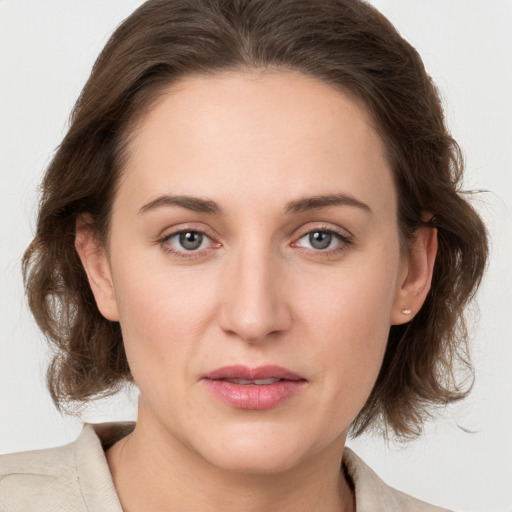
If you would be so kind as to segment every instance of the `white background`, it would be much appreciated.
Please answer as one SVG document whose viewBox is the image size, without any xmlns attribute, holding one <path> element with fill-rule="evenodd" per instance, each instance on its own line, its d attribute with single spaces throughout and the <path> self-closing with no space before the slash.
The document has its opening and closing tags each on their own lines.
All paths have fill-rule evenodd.
<svg viewBox="0 0 512 512">
<path fill-rule="evenodd" d="M 427 68 L 438 84 L 445 100 L 449 126 L 465 152 L 467 163 L 466 188 L 488 190 L 478 199 L 477 207 L 487 221 L 493 238 L 490 267 L 479 296 L 480 320 L 474 331 L 473 355 L 478 377 L 472 394 L 464 403 L 444 410 L 439 420 L 426 426 L 425 436 L 406 446 L 386 445 L 382 440 L 365 437 L 350 444 L 389 483 L 423 499 L 456 510 L 471 512 L 512 512 L 512 397 L 511 288 L 512 218 L 512 0 L 372 0 L 422 54 Z M 60 416 L 52 405 L 44 385 L 44 370 L 49 354 L 25 306 L 21 279 L 20 258 L 31 238 L 37 209 L 37 186 L 53 152 L 65 132 L 69 112 L 86 79 L 95 58 L 115 26 L 141 2 L 137 0 L 0 0 L 0 453 L 58 445 L 75 439 L 80 429 L 80 420 Z M 87 422 L 135 418 L 135 395 L 107 401 L 86 411 L 83 417 Z"/>
</svg>

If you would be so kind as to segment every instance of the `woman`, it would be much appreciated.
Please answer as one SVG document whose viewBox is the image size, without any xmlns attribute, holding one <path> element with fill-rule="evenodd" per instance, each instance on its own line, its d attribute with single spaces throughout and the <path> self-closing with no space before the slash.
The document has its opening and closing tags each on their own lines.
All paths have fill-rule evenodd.
<svg viewBox="0 0 512 512">
<path fill-rule="evenodd" d="M 360 1 L 176 1 L 150 0 L 121 25 L 104 49 L 74 110 L 71 127 L 46 173 L 36 236 L 24 258 L 28 297 L 39 326 L 59 350 L 49 370 L 50 392 L 60 407 L 114 392 L 125 381 L 134 381 L 141 392 L 137 425 L 86 426 L 78 441 L 66 447 L 3 457 L 0 501 L 7 510 L 189 510 L 439 510 L 387 487 L 366 465 L 344 446 L 347 436 L 378 428 L 404 438 L 418 434 L 429 406 L 457 401 L 467 393 L 453 379 L 452 362 L 466 347 L 461 312 L 480 282 L 487 254 L 485 229 L 471 206 L 457 193 L 462 170 L 458 148 L 445 129 L 438 95 L 417 54 L 379 13 Z"/>
</svg>

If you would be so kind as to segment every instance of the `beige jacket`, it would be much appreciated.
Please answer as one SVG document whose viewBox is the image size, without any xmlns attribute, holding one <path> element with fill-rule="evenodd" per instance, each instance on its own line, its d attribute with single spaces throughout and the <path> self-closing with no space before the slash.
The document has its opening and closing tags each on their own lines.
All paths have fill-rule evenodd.
<svg viewBox="0 0 512 512">
<path fill-rule="evenodd" d="M 111 424 L 85 425 L 81 434 L 75 442 L 62 447 L 0 456 L 0 512 L 123 512 L 121 507 L 103 451 L 133 429 L 133 424 L 127 423 Z M 356 504 L 356 512 L 448 512 L 445 510 L 422 502 L 388 486 L 353 452 L 347 448 L 344 454 L 344 462 L 355 486 Z"/>
</svg>

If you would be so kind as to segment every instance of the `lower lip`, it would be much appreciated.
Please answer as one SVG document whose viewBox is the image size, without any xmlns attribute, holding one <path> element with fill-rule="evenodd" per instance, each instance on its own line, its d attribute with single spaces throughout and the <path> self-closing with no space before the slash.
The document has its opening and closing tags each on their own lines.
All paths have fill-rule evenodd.
<svg viewBox="0 0 512 512">
<path fill-rule="evenodd" d="M 299 392 L 302 387 L 306 384 L 306 380 L 283 380 L 272 384 L 262 385 L 242 385 L 221 380 L 209 379 L 203 379 L 210 391 L 223 401 L 229 405 L 239 409 L 262 410 L 273 408 L 287 400 Z"/>
</svg>

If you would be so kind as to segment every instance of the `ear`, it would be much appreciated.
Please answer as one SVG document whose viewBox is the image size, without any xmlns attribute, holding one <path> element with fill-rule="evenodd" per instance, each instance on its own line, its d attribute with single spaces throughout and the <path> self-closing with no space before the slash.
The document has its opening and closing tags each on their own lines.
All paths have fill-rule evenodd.
<svg viewBox="0 0 512 512">
<path fill-rule="evenodd" d="M 108 257 L 104 247 L 98 240 L 92 228 L 90 220 L 83 216 L 77 219 L 76 226 L 75 247 L 79 256 L 88 278 L 89 284 L 94 295 L 99 310 L 104 317 L 111 321 L 119 321 L 118 311 Z"/>
<path fill-rule="evenodd" d="M 408 254 L 403 256 L 401 275 L 399 279 L 397 293 L 391 315 L 391 325 L 398 325 L 410 321 L 422 306 L 430 289 L 431 285 L 434 264 L 437 251 L 437 228 L 424 226 L 418 229 L 413 240 L 409 244 Z"/>
</svg>

